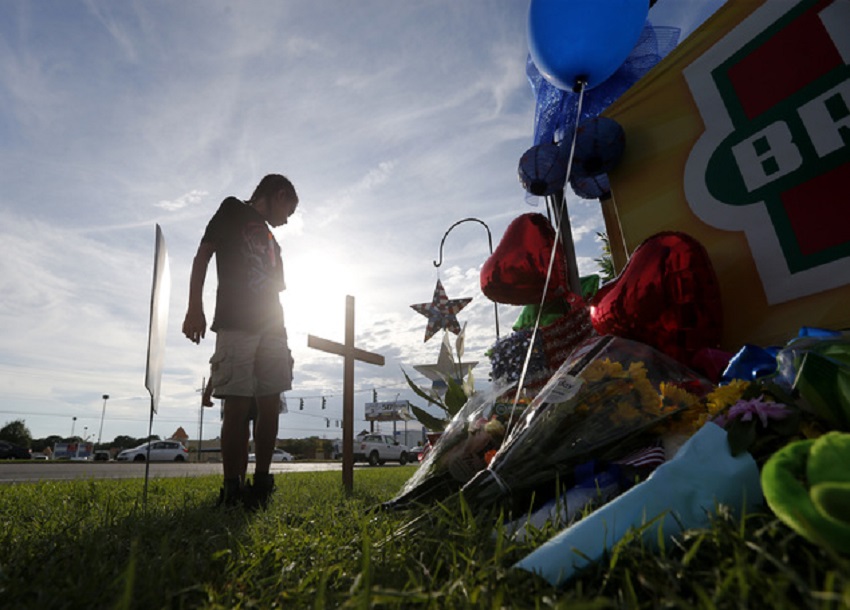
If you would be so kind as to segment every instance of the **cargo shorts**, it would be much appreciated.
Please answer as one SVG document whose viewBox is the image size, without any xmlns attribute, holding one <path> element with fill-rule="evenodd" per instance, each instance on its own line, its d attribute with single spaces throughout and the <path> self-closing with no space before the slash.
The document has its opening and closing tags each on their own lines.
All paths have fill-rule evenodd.
<svg viewBox="0 0 850 610">
<path fill-rule="evenodd" d="M 239 330 L 225 330 L 219 329 L 217 333 L 215 352 L 210 360 L 212 389 L 214 398 L 237 396 L 258 397 L 279 394 L 292 388 L 294 362 L 289 348 L 285 331 L 248 332 Z"/>
</svg>

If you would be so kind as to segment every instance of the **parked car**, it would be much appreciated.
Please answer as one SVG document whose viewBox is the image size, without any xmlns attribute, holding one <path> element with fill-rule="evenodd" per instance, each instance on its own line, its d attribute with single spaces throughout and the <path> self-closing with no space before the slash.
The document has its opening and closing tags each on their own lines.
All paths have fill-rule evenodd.
<svg viewBox="0 0 850 610">
<path fill-rule="evenodd" d="M 31 459 L 36 460 L 48 460 L 50 459 L 48 455 L 42 452 L 32 452 L 31 455 Z"/>
<path fill-rule="evenodd" d="M 94 452 L 93 457 L 93 461 L 111 461 L 111 455 L 109 451 L 105 450 L 99 450 Z"/>
<path fill-rule="evenodd" d="M 353 457 L 355 462 L 360 461 L 367 461 L 372 466 L 382 465 L 389 461 L 397 461 L 402 465 L 407 464 L 410 460 L 407 447 L 399 444 L 392 436 L 377 434 L 367 434 L 354 443 L 354 448 Z"/>
<path fill-rule="evenodd" d="M 150 443 L 150 461 L 170 461 L 181 462 L 188 461 L 188 450 L 180 441 L 154 441 L 146 443 L 134 448 L 121 451 L 116 458 L 119 461 L 146 461 L 148 454 L 148 446 Z"/>
<path fill-rule="evenodd" d="M 418 445 L 410 448 L 409 455 L 410 461 L 415 462 L 421 462 L 424 457 L 426 447 L 423 445 Z"/>
<path fill-rule="evenodd" d="M 289 462 L 294 460 L 293 456 L 289 453 L 281 449 L 276 448 L 272 456 L 272 462 Z M 256 457 L 255 453 L 249 453 L 248 461 L 252 463 L 256 461 Z"/>
<path fill-rule="evenodd" d="M 0 440 L 0 459 L 31 459 L 31 455 L 29 449 L 9 442 L 4 440 Z"/>
</svg>

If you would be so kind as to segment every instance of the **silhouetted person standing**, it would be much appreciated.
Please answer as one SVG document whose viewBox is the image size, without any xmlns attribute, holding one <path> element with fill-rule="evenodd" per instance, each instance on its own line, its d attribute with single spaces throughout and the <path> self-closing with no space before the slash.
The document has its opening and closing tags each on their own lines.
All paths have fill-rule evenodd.
<svg viewBox="0 0 850 610">
<path fill-rule="evenodd" d="M 270 174 L 263 178 L 247 203 L 231 196 L 225 199 L 209 222 L 194 259 L 190 279 L 189 302 L 183 326 L 183 335 L 198 344 L 207 331 L 202 298 L 203 288 L 210 260 L 215 253 L 218 282 L 214 319 L 209 329 L 217 333 L 215 354 L 210 359 L 212 395 L 223 400 L 224 415 L 221 444 L 224 480 L 219 501 L 232 506 L 242 501 L 249 507 L 265 507 L 274 489 L 274 480 L 269 469 L 277 438 L 282 392 L 291 389 L 293 362 L 287 340 L 280 294 L 285 287 L 280 248 L 269 227 L 281 227 L 296 210 L 298 198 L 292 183 L 282 175 Z M 253 483 L 243 487 L 240 481 L 248 451 L 249 428 L 251 417 L 255 417 L 254 434 L 256 460 Z"/>
</svg>

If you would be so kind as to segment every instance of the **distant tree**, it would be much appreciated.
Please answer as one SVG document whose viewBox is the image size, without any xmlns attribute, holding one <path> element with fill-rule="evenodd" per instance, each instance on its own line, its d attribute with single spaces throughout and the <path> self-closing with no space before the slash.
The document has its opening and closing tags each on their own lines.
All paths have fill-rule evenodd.
<svg viewBox="0 0 850 610">
<path fill-rule="evenodd" d="M 47 437 L 39 439 L 33 439 L 31 449 L 36 452 L 44 452 L 48 448 L 52 449 L 56 442 L 62 442 L 62 437 L 58 435 L 52 435 Z"/>
<path fill-rule="evenodd" d="M 600 277 L 603 283 L 610 281 L 616 277 L 611 250 L 610 239 L 606 233 L 597 232 L 597 237 L 602 243 L 602 257 L 594 259 L 598 266 L 600 271 Z"/>
<path fill-rule="evenodd" d="M 111 444 L 111 446 L 121 449 L 133 448 L 143 444 L 150 440 L 159 440 L 159 436 L 153 435 L 149 437 L 138 438 L 125 435 L 120 435 L 115 437 L 114 441 Z"/>
<path fill-rule="evenodd" d="M 30 431 L 25 425 L 25 421 L 20 419 L 6 423 L 0 430 L 0 440 L 5 440 L 14 444 L 29 448 L 32 443 L 32 437 Z"/>
</svg>

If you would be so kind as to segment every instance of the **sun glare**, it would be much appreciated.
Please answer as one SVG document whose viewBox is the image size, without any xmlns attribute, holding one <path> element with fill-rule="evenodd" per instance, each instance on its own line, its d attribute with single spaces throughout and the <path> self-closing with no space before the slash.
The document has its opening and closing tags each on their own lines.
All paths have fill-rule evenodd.
<svg viewBox="0 0 850 610">
<path fill-rule="evenodd" d="M 308 261 L 289 259 L 286 268 L 286 280 L 287 288 L 282 295 L 282 299 L 287 327 L 290 337 L 309 334 L 335 341 L 344 341 L 344 336 L 346 295 L 356 295 L 359 289 L 356 269 L 331 256 L 325 256 L 318 260 L 314 258 Z"/>
</svg>

